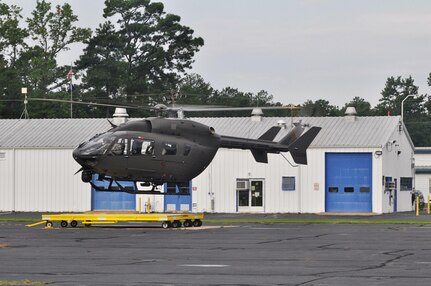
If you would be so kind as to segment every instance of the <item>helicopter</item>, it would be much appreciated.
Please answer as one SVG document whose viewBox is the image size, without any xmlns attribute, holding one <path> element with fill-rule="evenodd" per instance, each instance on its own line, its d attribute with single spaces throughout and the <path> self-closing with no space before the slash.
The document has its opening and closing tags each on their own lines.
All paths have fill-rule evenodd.
<svg viewBox="0 0 431 286">
<path fill-rule="evenodd" d="M 81 177 L 82 181 L 90 184 L 97 191 L 122 192 L 137 194 L 166 194 L 156 190 L 158 186 L 167 183 L 174 183 L 180 191 L 177 195 L 189 195 L 189 181 L 203 172 L 213 159 L 219 148 L 224 148 L 250 150 L 256 162 L 263 163 L 268 163 L 268 153 L 290 152 L 295 164 L 307 164 L 306 150 L 322 128 L 316 126 L 307 128 L 300 123 L 296 123 L 287 135 L 277 142 L 272 141 L 283 127 L 273 126 L 257 139 L 226 136 L 217 134 L 214 128 L 195 121 L 184 118 L 184 111 L 213 111 L 246 110 L 253 109 L 253 107 L 236 108 L 226 107 L 209 108 L 205 106 L 201 108 L 167 107 L 161 103 L 149 109 L 156 112 L 157 116 L 138 120 L 132 120 L 117 126 L 108 120 L 113 128 L 103 133 L 97 134 L 88 140 L 79 144 L 73 152 L 73 158 L 82 166 L 76 173 L 82 172 Z M 33 98 L 30 100 L 59 102 L 121 108 L 140 108 L 135 106 L 126 106 L 55 99 Z M 135 182 L 142 182 L 142 186 L 150 187 L 151 190 L 139 191 Z M 292 109 L 292 105 L 282 107 L 261 107 L 261 109 Z M 97 175 L 97 182 L 108 182 L 107 188 L 95 183 L 93 175 Z M 165 117 L 166 114 L 171 115 L 175 112 L 176 118 Z"/>
<path fill-rule="evenodd" d="M 105 133 L 98 134 L 87 141 L 80 144 L 73 152 L 73 157 L 82 167 L 81 177 L 83 181 L 89 183 L 98 191 L 117 191 L 133 193 L 160 193 L 154 191 L 155 187 L 164 183 L 173 183 L 177 185 L 181 193 L 187 194 L 189 181 L 202 173 L 211 162 L 219 148 L 242 149 L 250 150 L 256 162 L 268 163 L 268 153 L 289 152 L 296 164 L 307 164 L 306 150 L 322 128 L 313 126 L 307 130 L 300 124 L 296 124 L 290 132 L 278 142 L 273 141 L 282 127 L 276 126 L 272 127 L 257 139 L 253 139 L 220 135 L 211 127 L 185 118 L 165 118 L 160 116 L 130 121 L 114 127 Z M 151 191 L 138 191 L 136 187 L 124 186 L 119 181 L 141 181 L 152 187 Z M 108 180 L 109 184 L 107 189 L 96 185 L 92 180 L 94 174 L 98 174 L 100 180 Z"/>
</svg>

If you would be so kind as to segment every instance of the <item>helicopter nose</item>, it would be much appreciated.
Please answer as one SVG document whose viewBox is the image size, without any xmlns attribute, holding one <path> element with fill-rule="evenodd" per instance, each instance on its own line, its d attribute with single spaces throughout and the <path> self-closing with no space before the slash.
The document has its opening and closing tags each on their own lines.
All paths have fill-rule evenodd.
<svg viewBox="0 0 431 286">
<path fill-rule="evenodd" d="M 82 150 L 78 147 L 73 152 L 73 158 L 83 167 L 91 167 L 95 165 L 96 163 L 97 157 L 93 155 L 91 155 L 83 154 Z"/>
<path fill-rule="evenodd" d="M 73 157 L 75 160 L 76 161 L 82 166 L 84 166 L 85 161 L 79 148 L 76 148 L 73 152 Z"/>
</svg>

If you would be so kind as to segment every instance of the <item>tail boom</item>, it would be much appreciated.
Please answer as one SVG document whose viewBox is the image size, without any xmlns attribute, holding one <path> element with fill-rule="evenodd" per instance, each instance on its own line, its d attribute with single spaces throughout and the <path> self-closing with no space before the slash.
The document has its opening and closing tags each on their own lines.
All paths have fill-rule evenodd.
<svg viewBox="0 0 431 286">
<path fill-rule="evenodd" d="M 267 153 L 271 153 L 290 152 L 293 159 L 297 164 L 307 164 L 306 150 L 322 128 L 318 127 L 312 127 L 303 134 L 304 129 L 300 126 L 296 126 L 293 130 L 286 135 L 283 139 L 277 142 L 261 139 L 274 138 L 278 132 L 274 128 L 270 129 L 258 139 L 250 139 L 227 136 L 220 136 L 220 148 L 241 149 L 247 149 L 251 151 L 254 158 L 257 162 L 264 163 L 268 163 L 268 158 Z"/>
</svg>

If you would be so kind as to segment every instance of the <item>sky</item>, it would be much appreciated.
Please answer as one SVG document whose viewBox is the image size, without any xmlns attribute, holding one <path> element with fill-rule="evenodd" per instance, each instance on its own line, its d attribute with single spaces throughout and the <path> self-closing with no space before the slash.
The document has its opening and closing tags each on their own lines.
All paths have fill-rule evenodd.
<svg viewBox="0 0 431 286">
<path fill-rule="evenodd" d="M 181 23 L 190 27 L 206 42 L 196 55 L 193 68 L 187 72 L 199 74 L 217 90 L 230 86 L 241 91 L 256 93 L 262 89 L 273 95 L 275 101 L 287 104 L 300 104 L 308 100 L 326 99 L 333 105 L 342 106 L 357 96 L 369 101 L 373 107 L 377 104 L 388 77 L 392 76 L 413 77 L 420 93 L 431 93 L 431 89 L 426 82 L 431 70 L 431 1 L 425 0 L 264 0 L 162 0 L 166 12 L 181 15 Z M 78 26 L 95 28 L 104 20 L 102 16 L 104 4 L 103 0 L 68 0 L 79 19 Z M 65 64 L 77 60 L 82 50 L 83 45 L 75 45 L 71 51 L 62 54 L 58 62 Z M 27 16 L 32 11 L 36 1 L 0 0 L 6 3 L 23 7 Z M 64 3 L 64 0 L 52 0 L 53 5 Z"/>
</svg>

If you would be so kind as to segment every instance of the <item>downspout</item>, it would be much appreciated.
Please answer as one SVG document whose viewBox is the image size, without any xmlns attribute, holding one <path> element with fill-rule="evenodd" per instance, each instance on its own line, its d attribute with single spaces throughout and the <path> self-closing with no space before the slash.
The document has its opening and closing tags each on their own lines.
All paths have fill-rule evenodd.
<svg viewBox="0 0 431 286">
<path fill-rule="evenodd" d="M 12 180 L 12 190 L 13 194 L 12 199 L 12 212 L 15 212 L 16 208 L 16 163 L 15 148 L 12 149 L 13 153 L 13 158 L 12 162 L 13 166 L 12 171 L 13 169 Z"/>
<path fill-rule="evenodd" d="M 298 170 L 298 188 L 297 186 L 298 194 L 298 202 L 299 206 L 298 210 L 301 215 L 302 213 L 302 195 L 301 197 L 302 191 L 302 181 L 301 172 L 301 168 L 299 165 Z"/>
</svg>

